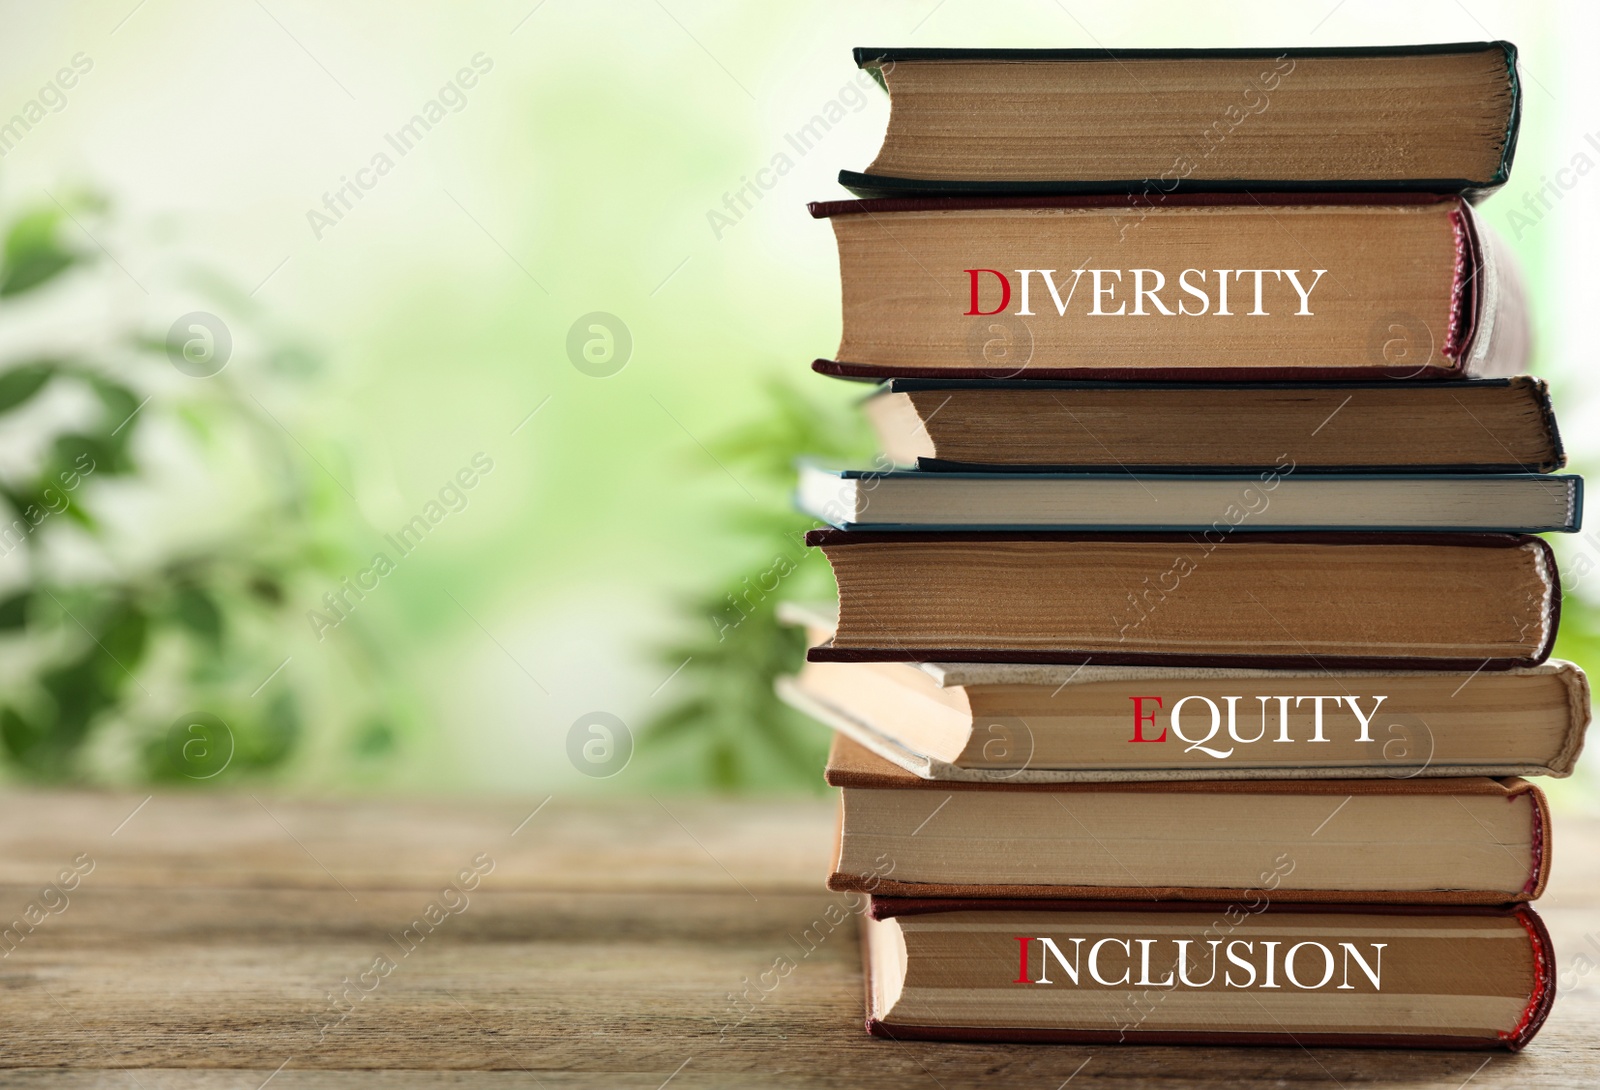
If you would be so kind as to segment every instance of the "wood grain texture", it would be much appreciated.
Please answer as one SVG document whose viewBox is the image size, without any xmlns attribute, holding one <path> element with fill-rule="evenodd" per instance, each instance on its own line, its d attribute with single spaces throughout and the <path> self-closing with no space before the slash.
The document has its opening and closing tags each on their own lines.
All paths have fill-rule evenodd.
<svg viewBox="0 0 1600 1090">
<path fill-rule="evenodd" d="M 861 983 L 854 920 L 831 930 L 822 923 L 831 904 L 848 914 L 850 896 L 822 890 L 836 814 L 833 800 L 733 802 L 673 799 L 581 804 L 533 799 L 500 803 L 313 802 L 248 796 L 19 793 L 0 798 L 0 930 L 39 903 L 43 921 L 0 940 L 0 1085 L 7 1087 L 245 1088 L 616 1087 L 820 1087 L 934 1090 L 986 1084 L 1025 1087 L 1230 1087 L 1594 1087 L 1600 1074 L 1600 821 L 1557 817 L 1555 878 L 1539 906 L 1557 940 L 1562 991 L 1545 1031 L 1522 1055 L 1275 1049 L 1204 1049 L 905 1044 L 869 1039 L 861 1029 Z M 753 1005 L 728 1000 L 783 956 L 797 967 Z M 46 887 L 77 858 L 94 866 L 64 898 Z M 494 867 L 465 894 L 440 892 L 475 860 Z M 380 956 L 393 966 L 384 976 L 369 973 Z M 329 1005 L 350 979 L 349 1003 Z M 432 903 L 437 925 L 419 927 Z"/>
</svg>

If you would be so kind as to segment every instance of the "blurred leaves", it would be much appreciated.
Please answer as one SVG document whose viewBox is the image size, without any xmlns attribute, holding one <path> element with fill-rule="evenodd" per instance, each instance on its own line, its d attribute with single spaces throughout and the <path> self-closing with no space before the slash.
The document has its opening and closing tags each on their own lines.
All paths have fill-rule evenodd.
<svg viewBox="0 0 1600 1090">
<path fill-rule="evenodd" d="M 688 663 L 676 681 L 692 692 L 648 724 L 641 738 L 644 747 L 659 750 L 675 748 L 688 753 L 698 779 L 715 788 L 729 790 L 752 786 L 766 769 L 778 769 L 781 781 L 803 787 L 820 787 L 820 771 L 826 750 L 826 731 L 777 700 L 772 687 L 777 676 L 797 670 L 805 650 L 804 632 L 779 623 L 772 608 L 754 610 L 739 627 L 720 640 L 714 635 L 665 648 L 657 659 L 667 670 Z M 726 607 L 723 595 L 699 601 L 698 616 L 705 618 Z"/>
<path fill-rule="evenodd" d="M 824 460 L 852 460 L 871 455 L 871 445 L 864 442 L 862 426 L 856 414 L 810 400 L 785 382 L 769 379 L 765 387 L 766 413 L 734 427 L 708 445 L 716 458 L 757 474 L 764 481 L 782 486 L 785 503 L 780 507 L 761 507 L 762 514 L 788 514 L 791 525 L 798 518 L 786 502 L 794 483 L 796 459 L 809 456 Z"/>
<path fill-rule="evenodd" d="M 20 294 L 37 288 L 53 279 L 76 263 L 78 255 L 60 242 L 60 223 L 66 212 L 60 206 L 53 208 L 42 208 L 23 215 L 14 221 L 6 231 L 3 252 L 0 256 L 0 298 Z"/>
<path fill-rule="evenodd" d="M 172 614 L 178 622 L 213 648 L 221 649 L 224 620 L 216 601 L 206 589 L 194 584 L 183 584 L 174 589 Z"/>
<path fill-rule="evenodd" d="M 34 363 L 17 366 L 0 375 L 0 413 L 10 411 L 25 403 L 41 390 L 57 370 L 52 363 Z"/>
<path fill-rule="evenodd" d="M 32 469 L 0 474 L 0 553 L 25 580 L 0 592 L 0 646 L 7 680 L 0 690 L 0 758 L 23 777 L 52 781 L 90 780 L 98 774 L 88 756 L 97 738 L 113 730 L 128 755 L 122 774 L 156 782 L 219 782 L 281 768 L 305 741 L 305 703 L 277 641 L 293 622 L 288 587 L 342 559 L 310 523 L 318 502 L 280 428 L 263 420 L 256 402 L 228 379 L 208 379 L 175 405 L 149 404 L 160 387 L 148 369 L 169 370 L 165 339 L 131 326 L 116 334 L 106 359 L 25 359 L 0 364 L 0 414 L 20 413 L 54 385 L 76 387 L 98 411 L 52 433 L 44 423 Z M 123 565 L 101 514 L 120 480 L 133 488 L 118 494 L 118 504 L 160 502 L 160 483 L 139 461 L 139 436 L 160 413 L 198 441 L 203 457 L 219 436 L 247 433 L 276 470 L 265 510 L 240 517 L 249 521 L 205 541 L 163 545 L 169 552 Z M 62 240 L 72 209 L 93 210 L 104 203 L 82 196 L 25 213 L 0 229 L 0 310 L 57 281 L 88 259 Z M 366 707 L 350 726 L 352 753 L 370 764 L 397 746 L 392 710 Z M 280 341 L 269 328 L 257 331 L 264 367 L 274 373 L 314 371 L 307 349 Z M 73 575 L 59 563 L 63 545 L 74 536 L 73 551 L 95 554 L 99 562 Z M 369 655 L 357 646 L 358 666 L 376 673 Z M 205 710 L 169 707 L 174 697 Z M 298 361 L 288 370 L 276 365 L 280 357 Z"/>
<path fill-rule="evenodd" d="M 119 597 L 101 599 L 80 594 L 76 612 L 56 594 L 46 589 L 43 593 L 54 611 L 82 630 L 88 641 L 77 641 L 69 653 L 43 666 L 36 681 L 45 698 L 27 709 L 9 705 L 0 710 L 0 740 L 8 757 L 23 769 L 45 779 L 68 776 L 74 754 L 86 739 L 95 717 L 117 704 L 125 684 L 133 678 L 132 671 L 140 665 L 147 643 L 148 619 L 135 603 Z"/>
<path fill-rule="evenodd" d="M 720 514 L 715 532 L 731 531 L 748 542 L 755 561 L 749 570 L 728 573 L 714 586 L 687 599 L 682 606 L 683 624 L 691 635 L 659 649 L 655 658 L 667 671 L 683 667 L 669 691 L 680 695 L 640 731 L 640 750 L 673 778 L 723 790 L 741 790 L 764 784 L 819 791 L 828 738 L 827 730 L 780 702 L 773 689 L 776 678 L 799 668 L 806 648 L 803 631 L 778 623 L 777 601 L 832 596 L 831 576 L 823 559 L 803 544 L 803 533 L 815 523 L 790 507 L 796 459 L 807 455 L 844 462 L 863 459 L 873 449 L 855 415 L 808 399 L 783 382 L 770 382 L 766 388 L 766 411 L 707 444 L 711 454 L 741 477 L 765 485 L 766 501 L 739 501 Z"/>
<path fill-rule="evenodd" d="M 1600 606 L 1575 593 L 1568 593 L 1563 596 L 1560 607 L 1560 624 L 1552 656 L 1575 662 L 1587 671 L 1600 664 Z"/>
</svg>

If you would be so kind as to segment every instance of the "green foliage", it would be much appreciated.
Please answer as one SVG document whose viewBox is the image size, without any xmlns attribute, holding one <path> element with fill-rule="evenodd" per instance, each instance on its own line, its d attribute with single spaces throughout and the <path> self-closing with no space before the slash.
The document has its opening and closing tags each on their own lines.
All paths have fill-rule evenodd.
<svg viewBox="0 0 1600 1090">
<path fill-rule="evenodd" d="M 21 405 L 38 393 L 55 372 L 56 366 L 50 363 L 35 363 L 18 366 L 0 376 L 0 414 L 9 411 Z"/>
<path fill-rule="evenodd" d="M 1589 672 L 1600 666 L 1600 607 L 1576 594 L 1569 593 L 1562 598 L 1560 624 L 1552 656 L 1574 662 Z"/>
<path fill-rule="evenodd" d="M 686 663 L 680 679 L 692 692 L 649 723 L 640 741 L 646 750 L 679 749 L 687 751 L 697 780 L 722 790 L 746 787 L 763 778 L 762 770 L 776 767 L 780 780 L 804 785 L 817 775 L 825 747 L 817 727 L 778 701 L 773 692 L 773 679 L 798 667 L 805 647 L 802 631 L 779 624 L 772 608 L 755 610 L 743 625 L 723 641 L 712 634 L 665 648 L 658 660 L 669 670 Z M 702 618 L 723 607 L 724 594 L 694 602 L 690 608 Z"/>
<path fill-rule="evenodd" d="M 0 265 L 0 297 L 15 295 L 35 289 L 50 281 L 77 263 L 81 256 L 61 243 L 59 227 L 66 210 L 58 207 L 36 210 L 17 218 L 7 230 Z"/>
<path fill-rule="evenodd" d="M 168 406 L 141 391 L 170 366 L 164 340 L 130 327 L 106 359 L 28 359 L 0 365 L 0 427 L 14 425 L 48 390 L 76 387 L 80 401 L 96 407 L 93 419 L 53 433 L 33 420 L 42 440 L 35 468 L 0 476 L 0 555 L 24 580 L 0 590 L 0 652 L 6 667 L 0 694 L 0 760 L 24 778 L 56 782 L 104 778 L 89 753 L 107 731 L 123 740 L 123 767 L 112 776 L 170 783 L 220 782 L 279 769 L 305 739 L 304 698 L 287 676 L 260 690 L 287 656 L 277 643 L 292 618 L 287 587 L 344 557 L 318 538 L 309 516 L 317 506 L 314 490 L 299 473 L 287 437 L 228 376 L 191 379 L 179 406 Z M 104 514 L 114 491 L 123 507 L 142 489 L 160 491 L 137 458 L 138 438 L 160 414 L 188 429 L 202 458 L 220 436 L 249 435 L 264 462 L 282 468 L 265 503 L 240 525 L 162 555 L 123 560 Z M 68 275 L 90 259 L 63 241 L 66 210 L 59 205 L 22 215 L 5 228 L 0 267 L 0 301 L 17 306 L 34 293 L 68 284 Z M 351 755 L 368 761 L 395 748 L 392 727 L 377 745 L 370 721 L 351 738 Z M 304 350 L 271 346 L 272 332 L 256 330 L 272 357 Z M 91 565 L 63 561 L 67 551 L 97 558 Z"/>
<path fill-rule="evenodd" d="M 777 621 L 777 602 L 832 597 L 831 577 L 821 556 L 803 546 L 803 533 L 816 524 L 790 507 L 795 461 L 804 455 L 846 462 L 861 460 L 872 449 L 855 417 L 813 402 L 782 383 L 768 386 L 768 410 L 709 445 L 710 455 L 762 498 L 733 505 L 707 532 L 730 532 L 749 542 L 755 561 L 747 570 L 732 573 L 682 604 L 684 627 L 693 634 L 658 650 L 657 659 L 667 670 L 683 668 L 671 685 L 680 697 L 646 725 L 640 736 L 640 753 L 651 755 L 666 777 L 725 790 L 747 789 L 760 785 L 819 790 L 827 742 L 827 730 L 781 703 L 772 688 L 777 677 L 795 671 L 804 659 L 805 633 Z"/>
</svg>

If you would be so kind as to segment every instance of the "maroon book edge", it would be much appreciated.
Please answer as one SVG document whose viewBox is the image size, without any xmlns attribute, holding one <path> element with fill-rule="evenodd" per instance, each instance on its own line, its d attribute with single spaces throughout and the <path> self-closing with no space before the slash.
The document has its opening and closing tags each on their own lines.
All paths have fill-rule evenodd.
<svg viewBox="0 0 1600 1090">
<path fill-rule="evenodd" d="M 1392 669 L 1448 671 L 1499 671 L 1540 665 L 1548 659 L 1548 647 L 1531 657 L 1478 659 L 1468 658 L 1381 657 L 1352 655 L 1211 655 L 1150 652 L 1116 653 L 1077 650 L 1037 651 L 954 648 L 924 648 L 910 649 L 891 647 L 837 649 L 826 643 L 807 649 L 806 662 L 940 662 L 1005 663 L 1037 665 L 1084 665 L 1191 668 L 1375 670 Z"/>
<path fill-rule="evenodd" d="M 1444 1035 L 1361 1034 L 1301 1034 L 1261 1032 L 1213 1033 L 1148 1030 L 1112 1031 L 1056 1029 L 1000 1029 L 969 1027 L 889 1026 L 872 1015 L 869 989 L 864 1027 L 870 1035 L 884 1039 L 983 1042 L 1245 1046 L 1318 1046 L 1521 1051 L 1537 1035 L 1554 1004 L 1556 989 L 1553 942 L 1543 921 L 1529 906 L 1497 907 L 1478 906 L 1348 905 L 1273 904 L 1266 913 L 1326 912 L 1368 915 L 1469 915 L 1517 918 L 1527 932 L 1534 955 L 1535 987 L 1516 1029 L 1495 1039 Z M 899 916 L 963 910 L 1150 911 L 1165 912 L 1225 910 L 1231 906 L 1221 902 L 1120 902 L 977 900 L 942 898 L 883 898 L 871 896 L 867 915 L 875 921 Z M 860 929 L 864 976 L 870 978 L 867 931 Z"/>
<path fill-rule="evenodd" d="M 830 527 L 820 527 L 806 532 L 805 544 L 818 547 L 917 541 L 1023 541 L 1027 540 L 1165 542 L 1195 543 L 1199 535 L 1152 531 L 1111 533 L 1100 531 L 940 531 L 918 532 L 842 530 Z M 1543 539 L 1530 535 L 1495 532 L 1471 533 L 1383 532 L 1361 531 L 1337 532 L 1264 531 L 1249 533 L 1249 541 L 1294 544 L 1359 545 L 1407 545 L 1497 548 L 1518 548 L 1534 542 L 1550 549 Z M 1554 564 L 1553 552 L 1547 558 Z"/>
<path fill-rule="evenodd" d="M 854 199 L 809 202 L 806 207 L 813 218 L 824 219 L 853 214 L 879 214 L 996 209 L 1054 208 L 1098 208 L 1140 204 L 1141 194 L 1092 194 L 1088 195 L 963 197 L 905 197 Z M 1457 194 L 1410 192 L 1307 192 L 1264 191 L 1241 193 L 1211 192 L 1175 193 L 1162 196 L 1157 202 L 1145 198 L 1143 204 L 1157 203 L 1177 207 L 1333 205 L 1419 205 L 1462 202 Z"/>
<path fill-rule="evenodd" d="M 1452 223 L 1458 233 L 1457 259 L 1458 265 L 1452 291 L 1454 298 L 1452 316 L 1440 354 L 1456 366 L 1461 366 L 1475 343 L 1483 318 L 1483 309 L 1487 301 L 1483 286 L 1484 250 L 1475 216 L 1467 205 L 1463 205 L 1450 214 Z"/>
<path fill-rule="evenodd" d="M 1219 382 L 1284 381 L 1286 371 L 1297 381 L 1317 382 L 1336 381 L 1363 381 L 1380 378 L 1414 381 L 1436 381 L 1462 378 L 1462 371 L 1456 366 L 1392 367 L 1373 365 L 1279 369 L 1252 367 L 1173 367 L 1105 368 L 1089 367 L 1073 368 L 1030 366 L 1019 368 L 920 367 L 864 364 L 819 358 L 812 362 L 814 372 L 832 377 L 878 381 L 893 378 L 970 380 L 975 379 L 1012 379 L 1169 382 L 1194 381 Z"/>
</svg>

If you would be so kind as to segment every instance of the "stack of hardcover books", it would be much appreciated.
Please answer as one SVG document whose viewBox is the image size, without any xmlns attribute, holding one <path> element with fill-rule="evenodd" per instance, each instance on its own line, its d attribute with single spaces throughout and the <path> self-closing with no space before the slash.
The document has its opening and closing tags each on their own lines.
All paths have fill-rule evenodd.
<svg viewBox="0 0 1600 1090">
<path fill-rule="evenodd" d="M 1553 473 L 1565 463 L 1544 382 L 1525 375 L 1529 344 L 1517 272 L 1472 209 L 1509 171 L 1520 107 L 1514 47 L 1500 42 L 1407 48 L 1264 51 L 858 50 L 856 59 L 891 92 L 890 131 L 872 168 L 840 179 L 866 199 L 811 206 L 838 236 L 844 313 L 839 354 L 816 371 L 882 383 L 865 404 L 884 456 L 866 471 L 803 466 L 798 503 L 829 526 L 809 534 L 834 568 L 838 606 L 787 608 L 812 637 L 806 665 L 780 692 L 837 731 L 826 777 L 843 795 L 837 862 L 828 887 L 871 894 L 864 922 L 868 1030 L 881 1036 L 956 1039 L 1330 1044 L 1517 1049 L 1532 1038 L 1554 999 L 1550 940 L 1532 908 L 1550 873 L 1550 819 L 1543 795 L 1521 776 L 1569 774 L 1589 718 L 1589 689 L 1579 668 L 1550 658 L 1562 592 L 1546 533 L 1578 528 L 1581 481 Z"/>
</svg>

